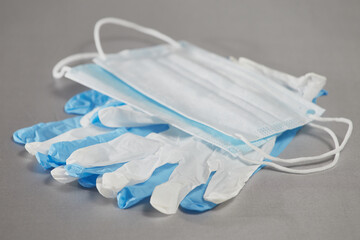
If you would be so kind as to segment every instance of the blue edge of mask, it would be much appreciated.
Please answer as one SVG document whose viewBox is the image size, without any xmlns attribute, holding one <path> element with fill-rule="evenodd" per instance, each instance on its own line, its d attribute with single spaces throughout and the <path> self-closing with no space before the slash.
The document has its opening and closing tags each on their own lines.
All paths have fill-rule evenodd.
<svg viewBox="0 0 360 240">
<path fill-rule="evenodd" d="M 168 129 L 167 125 L 161 124 L 161 125 L 141 127 L 142 128 L 120 128 L 108 133 L 75 141 L 63 142 L 54 144 L 50 147 L 48 155 L 37 153 L 36 157 L 39 162 L 46 170 L 60 165 L 64 165 L 67 158 L 74 151 L 79 148 L 89 146 L 95 144 L 109 141 L 126 132 L 131 132 L 141 136 L 145 136 L 152 132 L 160 132 Z M 117 195 L 118 206 L 123 209 L 131 207 L 141 202 L 148 201 L 153 191 L 156 186 L 167 181 L 178 164 L 165 164 L 155 170 L 150 178 L 145 182 L 123 188 Z M 72 129 L 81 127 L 80 122 L 81 116 L 56 122 L 42 123 L 16 131 L 13 135 L 13 140 L 18 143 L 23 144 L 31 142 L 41 142 L 56 136 Z M 116 103 L 109 97 L 93 90 L 90 90 L 76 95 L 67 102 L 64 109 L 66 113 L 83 115 L 89 112 L 96 107 L 103 107 L 121 105 L 123 103 Z M 96 186 L 96 179 L 100 174 L 113 171 L 120 167 L 126 163 L 120 163 L 103 167 L 99 167 L 85 168 L 76 164 L 65 165 L 65 168 L 70 175 L 75 177 L 79 177 L 78 183 L 85 188 L 92 188 Z M 212 172 L 206 183 L 199 186 L 192 190 L 183 200 L 180 204 L 181 208 L 189 213 L 200 213 L 215 208 L 217 204 L 204 200 L 203 196 L 210 181 L 215 172 Z M 270 155 L 275 157 L 279 155 L 287 146 L 302 127 L 286 131 L 277 138 L 273 149 Z M 313 100 L 314 104 L 319 97 L 329 94 L 325 90 L 321 90 Z M 96 125 L 99 124 L 95 114 L 91 121 Z M 253 174 L 253 175 L 265 166 L 262 164 Z"/>
</svg>

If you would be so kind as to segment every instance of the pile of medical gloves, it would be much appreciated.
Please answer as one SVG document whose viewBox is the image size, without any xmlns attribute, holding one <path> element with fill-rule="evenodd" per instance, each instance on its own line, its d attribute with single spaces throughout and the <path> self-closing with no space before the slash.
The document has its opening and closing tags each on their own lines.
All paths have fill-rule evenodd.
<svg viewBox="0 0 360 240">
<path fill-rule="evenodd" d="M 28 153 L 35 156 L 39 164 L 57 181 L 64 184 L 76 181 L 84 188 L 97 188 L 98 192 L 105 197 L 117 199 L 119 208 L 126 209 L 146 200 L 159 211 L 166 214 L 172 214 L 176 212 L 179 206 L 184 210 L 192 212 L 202 212 L 212 209 L 218 205 L 238 195 L 248 179 L 262 167 L 258 165 L 250 165 L 222 150 L 212 145 L 197 139 L 165 123 L 161 120 L 148 115 L 98 92 L 93 89 L 76 95 L 67 102 L 64 109 L 66 113 L 78 116 L 55 122 L 41 123 L 16 131 L 13 135 L 13 140 L 20 144 L 24 144 Z M 283 132 L 275 141 L 270 141 L 262 146 L 263 150 L 275 156 L 281 153 L 290 142 L 300 128 Z M 247 154 L 250 158 L 262 160 L 253 150 Z M 326 91 L 320 91 L 318 96 L 326 95 Z"/>
</svg>

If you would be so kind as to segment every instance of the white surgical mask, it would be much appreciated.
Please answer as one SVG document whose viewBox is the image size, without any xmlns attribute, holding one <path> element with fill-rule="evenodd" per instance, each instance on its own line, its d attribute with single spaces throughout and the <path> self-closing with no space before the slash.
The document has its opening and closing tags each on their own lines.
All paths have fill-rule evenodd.
<svg viewBox="0 0 360 240">
<path fill-rule="evenodd" d="M 295 163 L 318 160 L 335 154 L 335 160 L 328 165 L 318 168 L 303 170 L 297 170 L 284 167 L 276 163 L 266 164 L 283 171 L 298 173 L 307 173 L 321 171 L 333 166 L 337 162 L 340 152 L 346 143 L 352 131 L 352 124 L 350 120 L 342 118 L 319 118 L 324 113 L 324 109 L 307 100 L 275 81 L 270 81 L 259 69 L 249 68 L 185 42 L 178 42 L 163 34 L 121 19 L 107 18 L 99 21 L 95 26 L 95 41 L 99 56 L 95 58 L 95 63 L 107 70 L 113 79 L 98 79 L 103 73 L 97 76 L 92 73 L 90 78 L 82 68 L 75 72 L 68 68 L 54 68 L 54 77 L 59 76 L 66 72 L 68 77 L 86 85 L 105 94 L 128 103 L 184 131 L 216 145 L 234 154 L 242 156 L 246 162 L 256 163 L 244 157 L 244 145 L 256 151 L 265 157 L 276 162 Z M 283 132 L 309 123 L 313 126 L 328 132 L 334 140 L 335 149 L 327 153 L 318 156 L 289 159 L 284 159 L 272 157 L 258 147 L 273 137 Z M 99 34 L 101 26 L 109 23 L 115 24 L 131 28 L 163 40 L 169 44 L 147 48 L 122 51 L 116 54 L 105 55 L 102 49 Z M 335 135 L 330 129 L 311 123 L 312 120 L 344 122 L 350 126 L 342 144 L 340 146 Z M 67 60 L 76 60 L 77 56 L 60 62 L 64 66 Z M 79 57 L 95 57 L 93 53 Z"/>
<path fill-rule="evenodd" d="M 171 45 L 163 45 L 142 49 L 128 50 L 115 54 L 110 54 L 104 59 L 98 58 L 94 59 L 98 65 L 112 73 L 129 85 L 150 98 L 187 118 L 207 126 L 232 137 L 236 138 L 240 135 L 251 141 L 256 141 L 306 124 L 313 120 L 307 115 L 312 114 L 316 116 L 322 115 L 324 109 L 306 100 L 283 87 L 270 81 L 261 75 L 240 66 L 229 60 L 206 51 L 187 43 L 182 43 L 180 48 L 175 48 Z M 171 124 L 175 125 L 174 121 L 168 121 Z"/>
</svg>

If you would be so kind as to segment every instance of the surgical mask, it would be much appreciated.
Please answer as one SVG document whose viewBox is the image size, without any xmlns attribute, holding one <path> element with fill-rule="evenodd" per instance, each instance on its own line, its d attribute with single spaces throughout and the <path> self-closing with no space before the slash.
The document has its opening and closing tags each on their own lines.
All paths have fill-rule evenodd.
<svg viewBox="0 0 360 240">
<path fill-rule="evenodd" d="M 67 67 L 58 69 L 65 61 L 97 56 L 93 54 L 81 55 L 64 60 L 54 69 L 55 77 L 67 72 L 66 76 L 114 98 L 123 101 L 159 118 L 172 125 L 190 134 L 222 148 L 252 164 L 260 164 L 243 156 L 245 147 L 259 152 L 262 156 L 275 162 L 266 164 L 279 170 L 294 173 L 310 173 L 324 170 L 333 166 L 336 162 L 352 131 L 352 124 L 350 120 L 342 118 L 320 118 L 325 110 L 301 97 L 278 83 L 271 81 L 258 71 L 255 71 L 185 42 L 178 42 L 159 32 L 119 19 L 107 18 L 99 21 L 95 26 L 95 41 L 99 56 L 95 58 L 95 63 L 108 72 L 115 79 L 92 79 L 83 68 L 77 72 Z M 330 134 L 335 144 L 335 149 L 319 156 L 288 159 L 275 158 L 258 148 L 270 139 L 289 129 L 293 129 L 307 124 L 323 130 Z M 102 49 L 99 34 L 101 26 L 110 23 L 125 26 L 153 36 L 165 41 L 169 45 L 161 45 L 148 48 L 122 51 L 116 54 L 105 55 Z M 314 120 L 342 122 L 348 124 L 349 127 L 341 146 L 333 132 L 329 129 L 309 122 Z M 322 159 L 335 154 L 334 162 L 320 168 L 297 170 L 282 166 L 278 163 L 295 164 Z M 130 101 L 124 98 L 124 92 L 127 98 L 136 97 Z M 94 77 L 94 72 L 89 75 Z"/>
<path fill-rule="evenodd" d="M 154 117 L 161 119 L 165 122 L 171 121 L 175 122 L 173 125 L 181 129 L 185 129 L 193 135 L 203 139 L 210 143 L 220 147 L 233 154 L 243 153 L 244 154 L 250 151 L 252 149 L 241 141 L 197 122 L 189 119 L 171 110 L 141 94 L 118 78 L 108 72 L 97 65 L 93 64 L 87 64 L 72 68 L 66 73 L 66 77 L 86 86 L 97 90 L 113 98 L 126 103 Z M 258 146 L 261 146 L 270 139 L 275 137 L 271 136 L 271 137 L 252 142 Z"/>
</svg>

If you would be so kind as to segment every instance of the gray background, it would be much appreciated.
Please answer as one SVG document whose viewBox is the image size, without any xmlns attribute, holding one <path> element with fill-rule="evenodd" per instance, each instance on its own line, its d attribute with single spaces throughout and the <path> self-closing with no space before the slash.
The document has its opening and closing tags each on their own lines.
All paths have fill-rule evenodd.
<svg viewBox="0 0 360 240">
<path fill-rule="evenodd" d="M 360 202 L 359 116 L 360 36 L 360 1 L 335 1 L 331 0 L 303 1 L 278 0 L 274 1 L 194 1 L 118 1 L 78 0 L 74 1 L 0 0 L 0 7 L 0 239 L 210 239 L 360 239 Z M 106 16 L 120 17 L 155 28 L 177 39 L 184 39 L 224 56 L 244 56 L 272 67 L 299 76 L 311 71 L 328 76 L 327 89 L 330 95 L 319 100 L 319 104 L 328 110 L 324 116 L 344 116 L 352 119 L 355 126 L 352 138 L 341 155 L 340 162 L 334 169 L 322 173 L 304 176 L 285 174 L 269 170 L 261 171 L 249 181 L 238 197 L 204 214 L 192 215 L 180 211 L 174 216 L 165 216 L 153 210 L 149 204 L 142 204 L 128 210 L 119 210 L 113 202 L 103 198 L 94 190 L 85 190 L 76 185 L 62 185 L 55 182 L 37 164 L 35 159 L 26 154 L 23 147 L 12 142 L 11 135 L 17 129 L 40 122 L 59 120 L 67 117 L 62 108 L 67 99 L 85 88 L 65 79 L 55 82 L 51 76 L 51 68 L 61 58 L 74 53 L 94 50 L 92 28 L 97 19 Z M 317 154 L 329 150 L 332 146 L 327 136 L 317 131 L 306 128 L 296 138 L 281 156 L 285 157 Z M 153 45 L 160 42 L 128 30 L 115 27 L 103 27 L 105 51 L 112 52 L 127 48 Z M 343 125 L 331 124 L 341 138 L 345 129 Z"/>
</svg>

